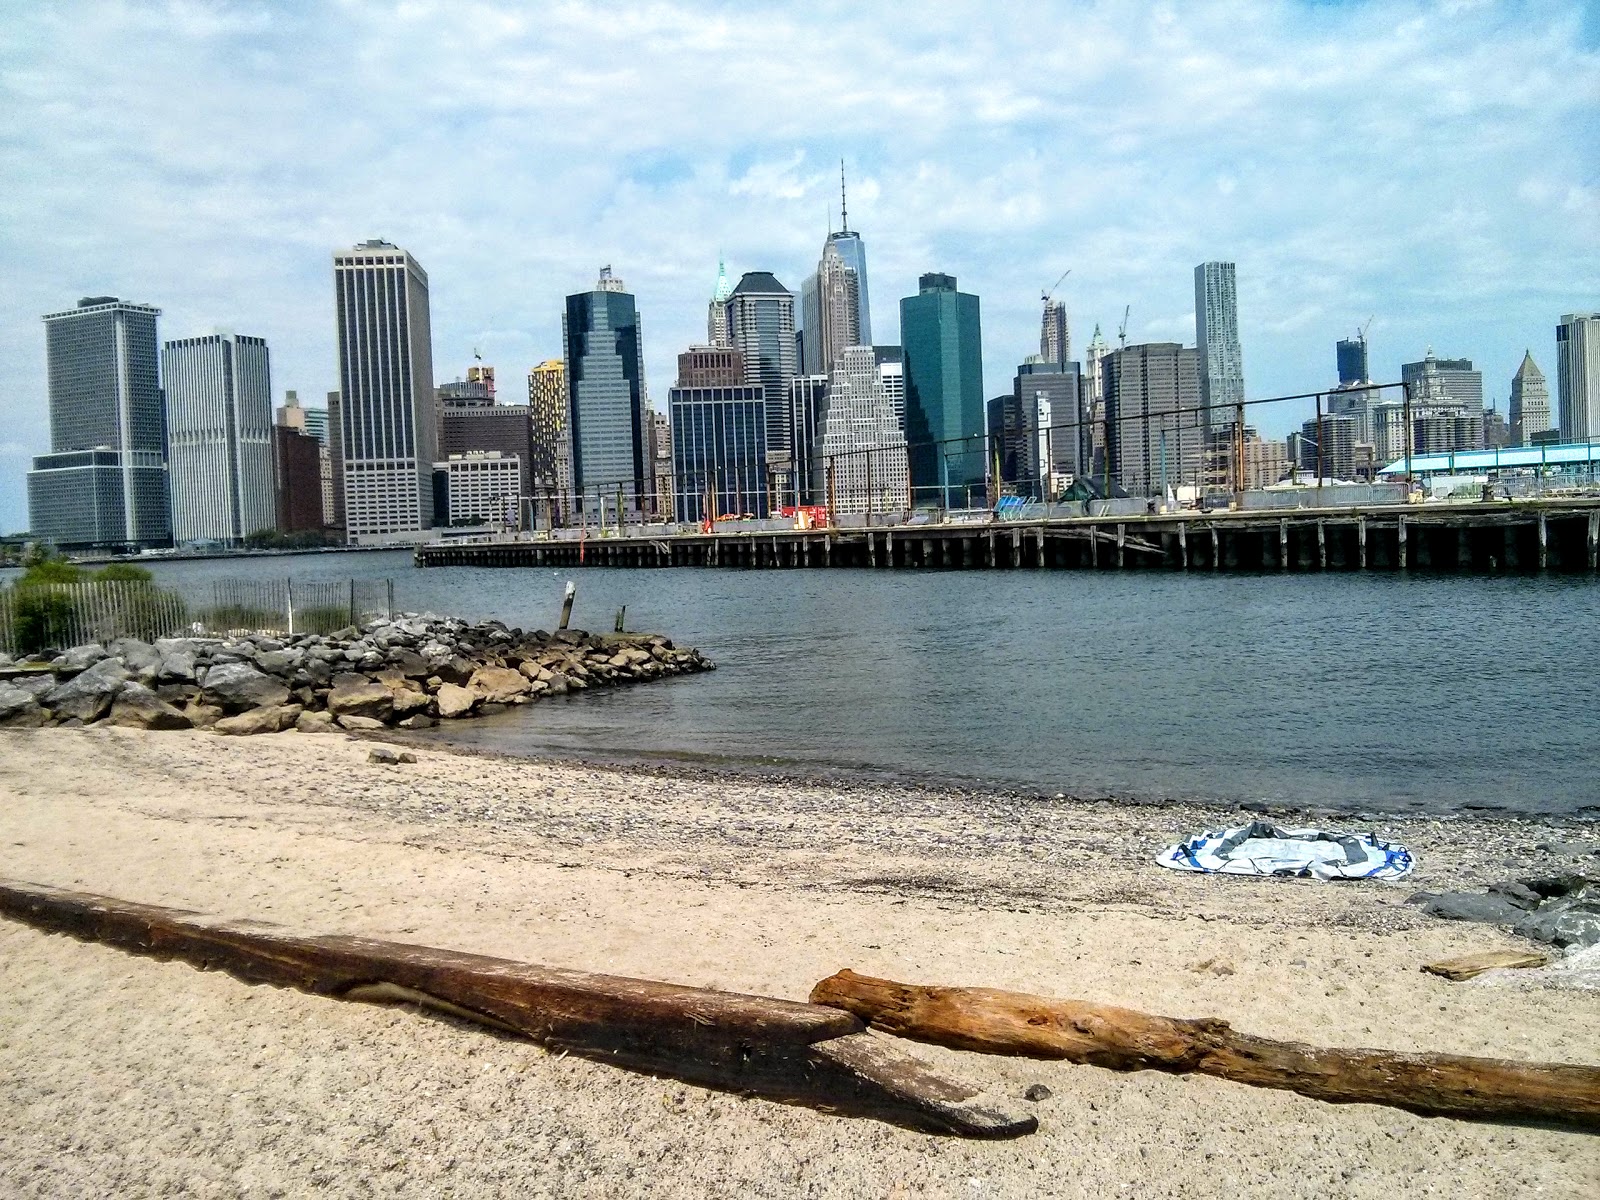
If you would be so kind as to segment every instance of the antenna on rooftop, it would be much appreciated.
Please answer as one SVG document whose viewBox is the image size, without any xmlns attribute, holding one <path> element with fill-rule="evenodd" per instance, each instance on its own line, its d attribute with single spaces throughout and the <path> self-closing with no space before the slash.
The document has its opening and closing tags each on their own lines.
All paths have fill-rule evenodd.
<svg viewBox="0 0 1600 1200">
<path fill-rule="evenodd" d="M 845 160 L 841 158 L 840 166 L 841 180 L 841 232 L 848 232 L 849 228 L 848 224 L 845 179 Z"/>
</svg>

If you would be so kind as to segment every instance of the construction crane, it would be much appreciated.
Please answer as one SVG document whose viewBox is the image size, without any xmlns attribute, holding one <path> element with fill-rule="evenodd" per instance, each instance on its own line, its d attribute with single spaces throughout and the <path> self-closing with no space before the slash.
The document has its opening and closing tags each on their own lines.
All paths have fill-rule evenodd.
<svg viewBox="0 0 1600 1200">
<path fill-rule="evenodd" d="M 1071 267 L 1062 273 L 1062 274 L 1048 290 L 1041 293 L 1041 301 L 1048 305 L 1051 302 L 1054 292 L 1071 272 Z"/>
<path fill-rule="evenodd" d="M 1131 310 L 1131 304 L 1125 307 L 1124 316 L 1118 330 L 1119 349 L 1126 349 L 1126 334 L 1128 321 Z"/>
<path fill-rule="evenodd" d="M 1367 321 L 1358 329 L 1358 338 L 1364 345 L 1367 340 L 1367 332 L 1375 317 L 1370 315 Z"/>
</svg>

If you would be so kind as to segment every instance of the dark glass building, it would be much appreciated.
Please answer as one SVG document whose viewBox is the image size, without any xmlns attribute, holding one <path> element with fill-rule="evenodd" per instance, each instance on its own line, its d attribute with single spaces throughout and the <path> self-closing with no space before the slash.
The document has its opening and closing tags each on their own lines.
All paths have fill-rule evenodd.
<svg viewBox="0 0 1600 1200">
<path fill-rule="evenodd" d="M 760 385 L 671 388 L 669 394 L 676 521 L 687 523 L 731 515 L 768 516 L 767 423 L 765 392 Z"/>
<path fill-rule="evenodd" d="M 641 331 L 634 298 L 608 268 L 603 268 L 595 289 L 567 296 L 563 323 L 573 486 L 577 511 L 613 512 L 619 493 L 625 511 L 636 516 L 647 510 L 653 476 L 647 457 L 647 435 Z"/>
<path fill-rule="evenodd" d="M 1353 339 L 1342 339 L 1336 342 L 1336 356 L 1339 381 L 1340 385 L 1346 385 L 1370 381 L 1367 344 L 1364 336 Z"/>
<path fill-rule="evenodd" d="M 75 309 L 45 315 L 48 383 L 52 454 L 37 457 L 28 478 L 31 533 L 64 547 L 163 546 L 172 542 L 167 474 L 165 403 L 160 386 L 156 308 L 102 296 L 82 299 Z M 75 494 L 90 513 L 72 515 Z"/>
<path fill-rule="evenodd" d="M 969 489 L 982 489 L 985 479 L 985 427 L 979 297 L 958 291 L 955 276 L 931 272 L 920 277 L 918 295 L 901 299 L 901 334 L 905 363 L 906 435 L 909 453 L 912 493 L 916 503 L 955 507 L 966 505 Z"/>
<path fill-rule="evenodd" d="M 1048 484 L 1052 476 L 1077 476 L 1085 473 L 1092 460 L 1091 431 L 1083 413 L 1083 384 L 1080 364 L 1076 362 L 1035 361 L 1020 364 L 1012 386 L 1028 426 L 1042 431 L 1030 442 L 1027 462 L 1033 478 Z"/>
</svg>

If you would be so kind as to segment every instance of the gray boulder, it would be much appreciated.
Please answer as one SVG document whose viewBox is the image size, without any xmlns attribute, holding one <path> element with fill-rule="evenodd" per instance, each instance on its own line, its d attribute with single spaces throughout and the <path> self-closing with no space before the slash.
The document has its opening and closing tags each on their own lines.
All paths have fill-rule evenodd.
<svg viewBox="0 0 1600 1200">
<path fill-rule="evenodd" d="M 160 659 L 157 676 L 161 681 L 188 683 L 195 682 L 199 651 L 199 647 L 193 639 L 160 639 L 153 645 Z"/>
<path fill-rule="evenodd" d="M 1464 893 L 1448 893 L 1429 897 L 1422 904 L 1423 911 L 1443 919 L 1513 925 L 1528 915 L 1526 910 L 1502 896 Z"/>
<path fill-rule="evenodd" d="M 265 672 L 281 676 L 292 675 L 299 667 L 304 657 L 303 652 L 292 648 L 278 648 L 263 651 L 257 655 L 256 662 L 258 667 Z"/>
<path fill-rule="evenodd" d="M 43 724 L 46 718 L 33 692 L 6 682 L 0 682 L 0 726 L 33 727 Z"/>
<path fill-rule="evenodd" d="M 118 639 L 111 643 L 109 648 L 112 656 L 120 660 L 133 678 L 142 683 L 151 683 L 155 681 L 159 671 L 161 656 L 154 646 L 137 638 L 128 637 Z"/>
<path fill-rule="evenodd" d="M 54 664 L 60 671 L 74 673 L 83 671 L 108 657 L 107 649 L 96 643 L 89 643 L 68 649 L 54 658 Z"/>
<path fill-rule="evenodd" d="M 423 657 L 412 650 L 404 648 L 391 649 L 386 657 L 390 666 L 399 671 L 407 678 L 420 679 L 426 678 L 431 672 L 429 665 Z"/>
<path fill-rule="evenodd" d="M 139 682 L 129 681 L 119 693 L 112 706 L 108 720 L 110 724 L 152 730 L 175 730 L 192 728 L 191 718 Z"/>
<path fill-rule="evenodd" d="M 289 690 L 282 681 L 265 674 L 252 665 L 244 662 L 227 662 L 212 666 L 206 673 L 203 682 L 204 696 L 235 714 L 250 709 L 279 706 L 289 698 Z"/>
<path fill-rule="evenodd" d="M 1587 947 L 1600 943 L 1600 887 L 1591 885 L 1568 895 L 1547 901 L 1537 911 L 1525 914 L 1512 930 L 1517 934 L 1561 947 Z"/>
<path fill-rule="evenodd" d="M 279 732 L 295 725 L 303 710 L 297 705 L 267 705 L 250 709 L 242 713 L 218 720 L 211 728 L 218 734 L 231 735 L 249 735 Z"/>
<path fill-rule="evenodd" d="M 97 720 L 109 711 L 116 696 L 129 678 L 128 673 L 116 659 L 103 658 L 79 674 L 51 689 L 44 697 L 44 703 L 58 719 L 75 717 L 85 723 Z"/>
</svg>

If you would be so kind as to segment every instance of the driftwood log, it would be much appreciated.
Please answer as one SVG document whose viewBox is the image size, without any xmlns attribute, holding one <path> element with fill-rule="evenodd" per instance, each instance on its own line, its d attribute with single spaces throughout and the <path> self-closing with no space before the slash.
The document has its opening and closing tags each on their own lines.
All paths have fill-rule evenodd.
<svg viewBox="0 0 1600 1200">
<path fill-rule="evenodd" d="M 1367 1049 L 1334 1049 L 1258 1037 L 1237 1031 L 1219 1019 L 1177 1019 L 1111 1006 L 991 989 L 909 985 L 843 971 L 815 985 L 811 1002 L 847 1010 L 881 1031 L 917 1040 L 978 1052 L 1065 1060 L 1122 1071 L 1150 1069 L 1174 1073 L 1201 1073 L 1251 1085 L 1289 1090 L 1330 1103 L 1378 1103 L 1421 1114 L 1473 1119 L 1545 1120 L 1600 1131 L 1600 1068 L 1439 1054 L 1405 1053 Z"/>
<path fill-rule="evenodd" d="M 251 984 L 270 984 L 347 1000 L 415 1004 L 607 1063 L 692 1083 L 962 1136 L 1009 1137 L 1034 1132 L 1036 1118 L 971 1086 L 942 1077 L 838 1008 L 554 968 L 433 948 L 350 936 L 303 933 L 266 923 L 224 921 L 183 910 L 145 905 L 33 884 L 0 881 L 0 913 L 27 924 L 152 957 L 222 971 Z"/>
</svg>

